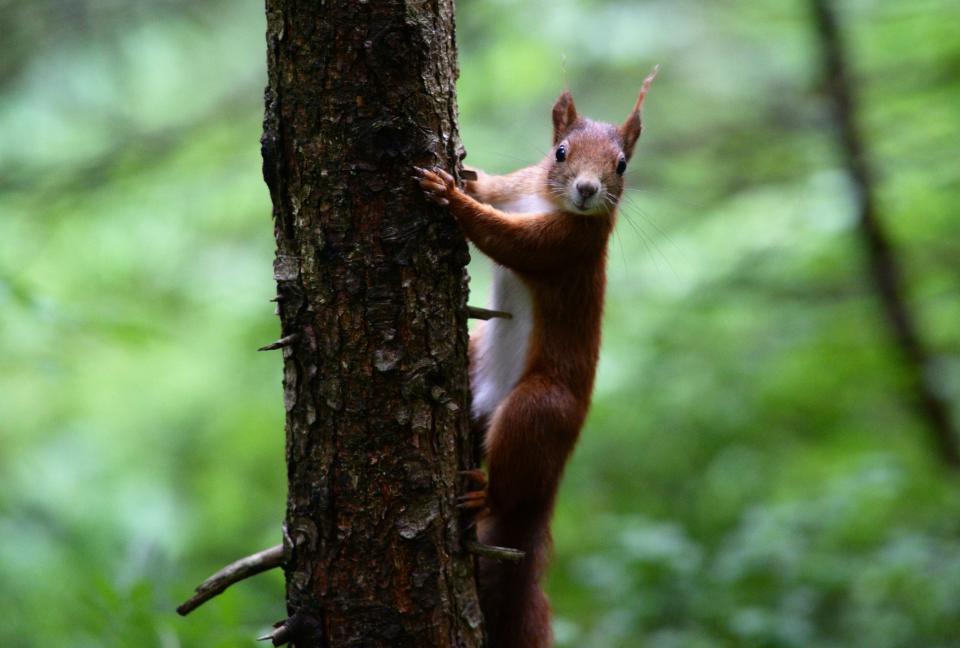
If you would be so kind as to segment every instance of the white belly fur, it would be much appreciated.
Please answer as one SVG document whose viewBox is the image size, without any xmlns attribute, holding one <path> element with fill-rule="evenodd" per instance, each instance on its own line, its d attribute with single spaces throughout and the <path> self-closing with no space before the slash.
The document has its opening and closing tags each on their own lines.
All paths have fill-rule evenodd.
<svg viewBox="0 0 960 648">
<path fill-rule="evenodd" d="M 524 370 L 533 322 L 533 310 L 532 297 L 528 288 L 513 271 L 494 263 L 492 285 L 491 308 L 512 313 L 512 319 L 494 318 L 484 324 L 477 355 L 472 387 L 472 410 L 475 417 L 492 414 L 515 386 Z M 539 196 L 527 196 L 509 203 L 494 206 L 505 212 L 518 214 L 517 218 L 523 218 L 522 214 L 542 213 L 551 210 L 552 206 Z"/>
</svg>

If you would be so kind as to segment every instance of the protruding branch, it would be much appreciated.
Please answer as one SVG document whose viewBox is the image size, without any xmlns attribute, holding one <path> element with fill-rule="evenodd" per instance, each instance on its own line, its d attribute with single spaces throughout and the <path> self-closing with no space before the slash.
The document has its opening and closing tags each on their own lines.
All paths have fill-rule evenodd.
<svg viewBox="0 0 960 648">
<path fill-rule="evenodd" d="M 269 633 L 258 638 L 258 641 L 265 641 L 270 640 L 273 646 L 280 646 L 289 643 L 293 638 L 294 631 L 296 624 L 296 616 L 274 623 L 274 629 Z"/>
<path fill-rule="evenodd" d="M 264 550 L 236 561 L 222 569 L 207 579 L 196 588 L 196 594 L 177 608 L 178 614 L 185 616 L 207 601 L 223 592 L 230 586 L 240 581 L 265 571 L 281 566 L 284 560 L 283 544 Z"/>
<path fill-rule="evenodd" d="M 290 346 L 297 340 L 299 336 L 297 333 L 293 333 L 282 338 L 274 342 L 259 348 L 258 351 L 267 351 L 279 349 Z"/>
<path fill-rule="evenodd" d="M 484 544 L 474 541 L 468 541 L 465 546 L 470 553 L 495 560 L 514 562 L 519 562 L 525 558 L 525 552 L 517 549 Z"/>
<path fill-rule="evenodd" d="M 494 318 L 512 319 L 512 314 L 508 312 L 486 309 L 472 306 L 468 306 L 468 317 L 475 319 L 488 320 Z"/>
</svg>

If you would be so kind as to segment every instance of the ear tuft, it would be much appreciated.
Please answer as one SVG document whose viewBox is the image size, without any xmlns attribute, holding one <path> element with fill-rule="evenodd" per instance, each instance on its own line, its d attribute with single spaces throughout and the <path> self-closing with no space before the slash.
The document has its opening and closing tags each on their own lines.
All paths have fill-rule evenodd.
<svg viewBox="0 0 960 648">
<path fill-rule="evenodd" d="M 629 159 L 632 155 L 636 143 L 642 131 L 642 109 L 644 101 L 653 81 L 659 70 L 659 65 L 656 65 L 643 81 L 638 97 L 632 110 L 620 128 L 620 133 L 623 140 L 623 148 L 625 156 Z"/>
<path fill-rule="evenodd" d="M 552 112 L 554 130 L 553 141 L 554 145 L 560 142 L 565 134 L 569 131 L 576 121 L 578 117 L 572 96 L 568 90 L 565 90 L 556 101 L 553 107 Z"/>
</svg>

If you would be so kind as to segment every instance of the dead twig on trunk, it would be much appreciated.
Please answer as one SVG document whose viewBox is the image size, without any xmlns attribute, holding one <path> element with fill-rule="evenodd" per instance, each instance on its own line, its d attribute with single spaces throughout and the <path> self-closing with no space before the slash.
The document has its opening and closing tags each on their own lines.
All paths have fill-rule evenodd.
<svg viewBox="0 0 960 648">
<path fill-rule="evenodd" d="M 208 578 L 196 588 L 196 593 L 189 599 L 178 607 L 177 611 L 180 615 L 185 616 L 204 603 L 218 595 L 234 584 L 255 575 L 283 565 L 284 559 L 283 545 L 276 545 L 236 561 L 225 567 Z"/>
<path fill-rule="evenodd" d="M 468 306 L 468 317 L 475 319 L 488 320 L 494 318 L 512 319 L 512 314 L 504 311 L 493 310 L 472 306 Z"/>
<path fill-rule="evenodd" d="M 470 540 L 465 546 L 470 553 L 495 560 L 514 562 L 519 562 L 525 558 L 525 552 L 517 549 L 484 544 Z"/>
</svg>

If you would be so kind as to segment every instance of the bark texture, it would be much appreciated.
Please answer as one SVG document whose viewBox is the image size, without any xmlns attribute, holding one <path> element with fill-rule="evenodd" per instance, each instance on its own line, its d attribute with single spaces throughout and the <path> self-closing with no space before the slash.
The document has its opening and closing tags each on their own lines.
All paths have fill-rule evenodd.
<svg viewBox="0 0 960 648">
<path fill-rule="evenodd" d="M 879 213 L 875 192 L 875 176 L 858 124 L 855 89 L 850 76 L 845 47 L 832 2 L 828 0 L 809 0 L 816 29 L 820 41 L 824 75 L 832 105 L 837 135 L 848 173 L 856 192 L 858 233 L 866 256 L 868 271 L 896 346 L 900 354 L 908 381 L 909 396 L 929 432 L 932 445 L 943 464 L 954 470 L 960 469 L 960 438 L 951 416 L 951 406 L 934 380 L 929 349 L 923 339 L 915 316 L 908 304 L 899 257 Z"/>
<path fill-rule="evenodd" d="M 458 470 L 476 466 L 469 437 L 469 393 L 467 373 L 466 243 L 448 213 L 427 203 L 411 177 L 413 165 L 455 168 L 461 156 L 456 121 L 455 82 L 457 73 L 452 0 L 434 2 L 339 0 L 315 2 L 267 0 L 268 83 L 263 138 L 264 177 L 271 191 L 277 248 L 275 270 L 282 328 L 289 492 L 285 527 L 287 595 L 294 646 L 373 647 L 481 646 L 482 634 L 472 560 L 462 547 L 455 506 Z"/>
</svg>

